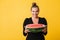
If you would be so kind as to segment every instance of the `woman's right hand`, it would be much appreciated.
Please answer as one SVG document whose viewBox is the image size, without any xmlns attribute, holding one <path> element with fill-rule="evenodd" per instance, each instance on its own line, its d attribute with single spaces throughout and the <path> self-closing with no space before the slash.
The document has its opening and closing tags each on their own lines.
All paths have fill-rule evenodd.
<svg viewBox="0 0 60 40">
<path fill-rule="evenodd" d="M 27 29 L 25 29 L 25 33 L 31 32 Z"/>
<path fill-rule="evenodd" d="M 25 28 L 25 33 L 31 32 L 27 29 L 27 27 L 28 25 L 26 25 Z"/>
</svg>

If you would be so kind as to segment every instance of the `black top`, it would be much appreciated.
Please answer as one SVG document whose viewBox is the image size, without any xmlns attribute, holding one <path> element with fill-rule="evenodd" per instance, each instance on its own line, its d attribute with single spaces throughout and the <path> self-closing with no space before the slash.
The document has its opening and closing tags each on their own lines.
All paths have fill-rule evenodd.
<svg viewBox="0 0 60 40">
<path fill-rule="evenodd" d="M 32 17 L 29 18 L 27 18 L 24 20 L 24 23 L 23 23 L 23 34 L 25 36 L 27 35 L 27 37 L 26 40 L 46 40 L 44 39 L 44 35 L 46 35 L 47 34 L 47 32 L 45 33 L 44 32 L 32 33 L 32 32 L 28 32 L 28 33 L 26 33 L 24 32 L 25 31 L 25 27 L 27 24 L 33 24 Z M 43 24 L 47 25 L 47 22 L 45 18 L 41 18 L 41 17 L 39 17 L 39 21 L 38 21 L 38 24 L 42 23 Z M 28 35 L 27 34 L 28 34 Z"/>
</svg>

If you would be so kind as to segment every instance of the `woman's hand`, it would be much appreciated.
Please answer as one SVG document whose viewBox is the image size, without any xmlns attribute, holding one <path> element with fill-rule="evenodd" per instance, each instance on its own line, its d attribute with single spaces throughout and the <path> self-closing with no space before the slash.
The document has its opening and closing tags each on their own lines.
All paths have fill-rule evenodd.
<svg viewBox="0 0 60 40">
<path fill-rule="evenodd" d="M 45 33 L 47 32 L 47 28 L 45 28 L 41 31 Z"/>
<path fill-rule="evenodd" d="M 48 26 L 44 25 L 45 28 L 41 31 L 45 33 L 47 32 L 47 27 Z"/>
<path fill-rule="evenodd" d="M 26 33 L 31 32 L 27 29 L 28 27 L 27 28 L 28 25 L 25 26 L 25 31 L 24 32 Z"/>
<path fill-rule="evenodd" d="M 27 29 L 25 29 L 25 33 L 31 32 Z"/>
</svg>

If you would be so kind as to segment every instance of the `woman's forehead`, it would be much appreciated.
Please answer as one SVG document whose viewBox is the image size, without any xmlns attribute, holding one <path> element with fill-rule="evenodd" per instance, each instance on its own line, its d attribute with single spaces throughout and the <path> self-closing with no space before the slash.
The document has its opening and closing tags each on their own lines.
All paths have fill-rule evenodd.
<svg viewBox="0 0 60 40">
<path fill-rule="evenodd" d="M 37 11 L 39 9 L 37 7 L 33 7 L 32 10 Z"/>
</svg>

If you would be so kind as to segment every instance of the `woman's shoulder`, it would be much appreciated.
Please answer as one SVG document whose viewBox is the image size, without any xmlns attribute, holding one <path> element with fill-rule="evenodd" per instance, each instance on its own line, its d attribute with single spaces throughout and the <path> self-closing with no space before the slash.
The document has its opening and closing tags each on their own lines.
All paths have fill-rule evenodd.
<svg viewBox="0 0 60 40">
<path fill-rule="evenodd" d="M 47 20 L 46 19 L 45 17 L 39 17 L 39 19 L 43 20 Z M 26 20 L 31 20 L 33 18 L 31 17 L 27 18 L 24 19 Z"/>
<path fill-rule="evenodd" d="M 45 17 L 40 17 L 39 21 L 46 25 L 47 25 L 47 21 Z"/>
</svg>

